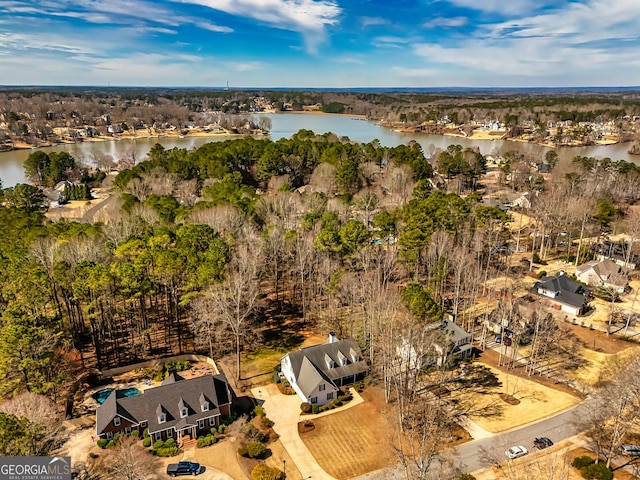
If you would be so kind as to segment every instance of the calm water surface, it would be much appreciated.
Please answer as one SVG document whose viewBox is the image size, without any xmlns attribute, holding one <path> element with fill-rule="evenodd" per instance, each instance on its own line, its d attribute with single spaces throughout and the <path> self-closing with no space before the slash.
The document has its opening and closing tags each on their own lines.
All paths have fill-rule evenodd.
<svg viewBox="0 0 640 480">
<path fill-rule="evenodd" d="M 377 138 L 382 146 L 393 147 L 414 140 L 421 144 L 427 156 L 436 148 L 444 149 L 453 144 L 459 144 L 465 147 L 478 147 L 483 154 L 496 154 L 510 150 L 518 150 L 526 154 L 542 157 L 550 148 L 532 144 L 502 140 L 470 140 L 459 137 L 403 133 L 395 132 L 371 122 L 344 116 L 313 115 L 307 114 L 282 113 L 280 114 L 266 114 L 271 120 L 271 139 L 288 138 L 301 129 L 307 129 L 319 134 L 332 132 L 341 137 L 345 136 L 356 142 L 369 142 Z M 81 143 L 44 148 L 43 151 L 67 151 L 79 161 L 93 163 L 94 158 L 109 155 L 115 161 L 122 157 L 133 157 L 138 161 L 144 160 L 153 144 L 159 143 L 168 149 L 174 147 L 192 149 L 209 142 L 226 140 L 230 137 L 188 137 L 182 138 L 173 137 L 145 138 L 129 140 Z M 640 157 L 629 155 L 627 143 L 607 146 L 579 147 L 564 147 L 557 149 L 561 159 L 571 159 L 577 155 L 597 157 L 607 157 L 640 163 Z M 23 162 L 33 150 L 17 150 L 8 152 L 0 152 L 0 177 L 4 188 L 26 181 L 23 168 Z"/>
</svg>

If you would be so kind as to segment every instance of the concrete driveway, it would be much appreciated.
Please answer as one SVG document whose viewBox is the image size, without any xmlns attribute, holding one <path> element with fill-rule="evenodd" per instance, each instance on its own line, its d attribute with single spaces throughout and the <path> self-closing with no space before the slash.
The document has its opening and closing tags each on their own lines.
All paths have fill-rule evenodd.
<svg viewBox="0 0 640 480">
<path fill-rule="evenodd" d="M 283 445 L 296 465 L 303 478 L 312 477 L 313 480 L 335 480 L 335 478 L 329 475 L 322 469 L 299 436 L 298 431 L 298 424 L 300 420 L 300 409 L 301 399 L 296 395 L 282 395 L 275 384 L 253 388 L 252 393 L 255 398 L 264 401 L 263 406 L 267 415 L 274 423 L 273 427 Z M 333 413 L 362 403 L 362 398 L 352 390 L 354 396 L 353 400 L 343 407 L 322 413 L 322 414 L 305 416 L 305 420 Z"/>
</svg>

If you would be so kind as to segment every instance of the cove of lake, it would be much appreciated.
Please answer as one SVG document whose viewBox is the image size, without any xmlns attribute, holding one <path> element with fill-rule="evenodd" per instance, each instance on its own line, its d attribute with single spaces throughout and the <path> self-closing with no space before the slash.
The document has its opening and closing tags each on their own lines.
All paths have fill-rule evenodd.
<svg viewBox="0 0 640 480">
<path fill-rule="evenodd" d="M 465 147 L 478 147 L 482 154 L 494 155 L 514 149 L 541 159 L 550 148 L 539 145 L 505 140 L 472 140 L 460 137 L 404 133 L 396 132 L 372 122 L 347 116 L 286 113 L 277 114 L 262 114 L 271 118 L 271 132 L 268 138 L 275 141 L 281 138 L 288 138 L 301 129 L 307 129 L 319 134 L 332 132 L 341 137 L 345 136 L 354 141 L 365 143 L 378 138 L 382 146 L 393 147 L 414 140 L 421 144 L 426 156 L 430 155 L 434 148 L 445 149 L 450 145 L 459 144 Z M 196 148 L 208 142 L 227 140 L 234 137 L 187 137 L 181 138 L 177 137 L 141 138 L 131 140 L 88 142 L 60 145 L 41 149 L 45 151 L 68 151 L 76 160 L 91 163 L 93 158 L 108 155 L 115 160 L 123 156 L 133 157 L 138 161 L 144 160 L 153 145 L 158 142 L 168 149 L 176 147 L 189 149 Z M 574 147 L 561 147 L 557 150 L 561 160 L 572 159 L 577 155 L 595 157 L 608 157 L 614 160 L 625 160 L 640 164 L 640 157 L 628 154 L 628 144 L 615 144 L 606 146 Z M 15 150 L 7 152 L 0 152 L 0 177 L 4 188 L 26 182 L 23 166 L 24 161 L 33 150 Z"/>
</svg>

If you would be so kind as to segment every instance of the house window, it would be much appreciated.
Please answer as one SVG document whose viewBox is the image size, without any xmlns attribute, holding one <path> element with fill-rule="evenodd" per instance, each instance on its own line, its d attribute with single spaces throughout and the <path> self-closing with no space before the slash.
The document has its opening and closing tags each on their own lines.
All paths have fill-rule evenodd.
<svg viewBox="0 0 640 480">
<path fill-rule="evenodd" d="M 116 427 L 120 426 L 121 425 L 121 421 L 120 417 L 115 417 L 113 422 Z"/>
<path fill-rule="evenodd" d="M 146 421 L 142 421 L 140 424 L 140 426 L 144 428 L 145 427 L 147 426 L 147 421 L 145 420 Z"/>
<path fill-rule="evenodd" d="M 214 426 L 215 424 L 215 417 L 210 417 L 209 420 L 209 424 L 210 426 Z"/>
<path fill-rule="evenodd" d="M 158 415 L 158 423 L 161 424 L 166 422 L 166 414 L 164 413 L 162 413 Z"/>
<path fill-rule="evenodd" d="M 113 432 L 107 432 L 106 434 L 106 438 L 109 440 L 113 439 Z"/>
<path fill-rule="evenodd" d="M 200 419 L 199 421 L 198 419 L 198 428 L 202 430 L 203 429 L 205 428 L 205 423 L 204 419 Z"/>
<path fill-rule="evenodd" d="M 319 384 L 318 390 L 321 391 L 325 391 L 326 387 L 326 384 L 321 384 L 320 386 Z"/>
<path fill-rule="evenodd" d="M 182 410 L 181 408 L 180 414 L 181 418 L 183 418 L 187 417 L 188 413 L 188 409 L 184 408 Z"/>
<path fill-rule="evenodd" d="M 317 397 L 311 397 L 310 402 L 312 404 L 317 404 Z"/>
<path fill-rule="evenodd" d="M 201 405 L 202 412 L 205 412 L 209 410 L 209 404 L 210 403 L 206 402 Z"/>
<path fill-rule="evenodd" d="M 130 435 L 132 430 L 131 427 L 126 427 L 125 429 L 125 433 L 126 435 Z"/>
<path fill-rule="evenodd" d="M 334 392 L 329 392 L 331 393 L 327 393 L 327 400 L 332 400 L 334 397 Z"/>
<path fill-rule="evenodd" d="M 155 441 L 158 441 L 162 439 L 162 437 L 161 432 L 156 432 L 154 435 Z"/>
<path fill-rule="evenodd" d="M 167 430 L 167 436 L 168 438 L 172 438 L 173 436 L 173 431 L 174 430 L 171 429 Z"/>
</svg>

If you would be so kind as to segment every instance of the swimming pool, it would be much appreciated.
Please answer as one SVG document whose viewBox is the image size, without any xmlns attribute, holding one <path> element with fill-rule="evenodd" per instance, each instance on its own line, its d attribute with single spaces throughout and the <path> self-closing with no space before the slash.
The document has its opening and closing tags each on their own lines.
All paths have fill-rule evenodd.
<svg viewBox="0 0 640 480">
<path fill-rule="evenodd" d="M 100 390 L 92 395 L 92 396 L 99 404 L 103 404 L 104 402 L 114 390 L 114 388 L 106 388 L 101 390 Z M 136 388 L 125 388 L 127 389 L 118 390 L 121 394 L 118 396 L 130 397 L 140 395 L 141 391 Z"/>
</svg>

